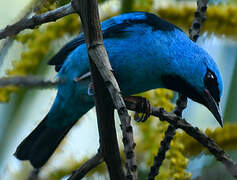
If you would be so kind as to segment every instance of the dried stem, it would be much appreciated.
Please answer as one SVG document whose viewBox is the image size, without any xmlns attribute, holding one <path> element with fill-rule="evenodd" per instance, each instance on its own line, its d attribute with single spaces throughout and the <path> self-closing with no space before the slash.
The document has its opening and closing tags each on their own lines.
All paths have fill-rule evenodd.
<svg viewBox="0 0 237 180">
<path fill-rule="evenodd" d="M 107 88 L 112 99 L 113 104 L 117 110 L 120 118 L 123 136 L 124 149 L 126 157 L 127 178 L 132 179 L 137 179 L 136 160 L 134 150 L 134 144 L 132 127 L 130 124 L 131 119 L 128 113 L 126 106 L 120 93 L 120 89 L 116 80 L 112 72 L 112 68 L 109 62 L 107 53 L 103 44 L 103 39 L 99 19 L 98 9 L 96 0 L 89 1 L 83 0 L 72 0 L 72 6 L 80 16 L 82 22 L 89 55 L 91 67 L 97 69 L 103 80 L 102 84 Z M 92 71 L 92 79 L 96 79 L 96 73 Z M 96 86 L 95 91 L 96 93 Z M 102 150 L 103 152 L 103 145 Z"/>
<path fill-rule="evenodd" d="M 32 76 L 13 76 L 15 77 L 10 77 L 0 78 L 0 87 L 8 86 L 12 86 L 29 87 L 37 87 L 44 88 L 53 87 L 60 83 L 62 81 L 58 80 L 53 81 L 49 80 L 43 80 L 38 77 Z"/>
<path fill-rule="evenodd" d="M 170 149 L 170 145 L 171 141 L 173 138 L 176 132 L 176 127 L 170 124 L 166 132 L 165 131 L 165 136 L 163 140 L 161 141 L 161 145 L 159 149 L 158 153 L 155 157 L 153 163 L 153 164 L 150 169 L 150 174 L 149 172 L 148 179 L 150 180 L 154 180 L 157 175 L 159 174 L 159 170 L 165 158 L 166 152 Z"/>
<path fill-rule="evenodd" d="M 201 28 L 201 27 L 203 23 L 206 19 L 206 13 L 208 0 L 198 0 L 197 3 L 197 9 L 194 15 L 194 19 L 192 23 L 192 25 L 189 31 L 190 39 L 194 41 L 195 42 L 196 42 L 200 34 Z"/>
<path fill-rule="evenodd" d="M 100 150 L 99 150 L 96 155 L 95 155 L 90 159 L 84 163 L 81 167 L 73 172 L 71 176 L 68 180 L 78 180 L 83 178 L 89 171 L 93 169 L 99 165 L 103 162 L 104 162 L 104 159 L 102 154 Z"/>
<path fill-rule="evenodd" d="M 104 78 L 99 71 L 99 69 L 95 62 L 99 61 L 99 64 L 106 63 L 110 63 L 103 43 L 102 35 L 99 18 L 97 0 L 93 0 L 89 1 L 85 0 L 72 0 L 72 6 L 81 18 L 83 29 L 88 50 L 88 55 L 90 64 L 92 81 L 94 87 L 95 95 L 94 97 L 95 101 L 100 142 L 101 151 L 108 169 L 110 177 L 113 180 L 117 178 L 122 180 L 126 178 L 125 177 L 122 167 L 120 154 L 117 139 L 116 131 L 114 121 L 114 106 L 108 90 L 105 85 L 105 81 Z M 106 71 L 108 67 L 103 67 L 102 71 Z"/>
<path fill-rule="evenodd" d="M 128 112 L 126 106 L 120 93 L 120 90 L 115 79 L 111 79 L 113 73 L 111 67 L 109 67 L 111 71 L 103 71 L 103 69 L 105 69 L 106 64 L 100 64 L 96 62 L 97 67 L 101 74 L 104 78 L 105 85 L 106 85 L 111 95 L 115 106 L 118 112 L 119 117 L 120 117 L 122 133 L 123 137 L 124 148 L 126 159 L 125 161 L 127 170 L 127 175 L 129 179 L 137 179 L 136 168 L 137 168 L 136 163 L 135 152 L 134 154 L 135 143 L 133 139 L 133 130 L 131 124 L 130 125 L 131 120 L 130 115 L 129 117 Z M 97 50 L 94 55 L 91 51 L 89 51 L 90 57 L 94 57 L 92 59 L 96 57 L 99 57 L 99 60 L 101 55 Z M 110 74 L 109 76 L 107 75 Z"/>
<path fill-rule="evenodd" d="M 165 133 L 165 137 L 164 138 L 161 142 L 160 149 L 159 147 L 158 154 L 154 157 L 154 161 L 152 167 L 151 165 L 149 176 L 148 174 L 149 180 L 154 180 L 157 175 L 159 175 L 159 170 L 165 158 L 166 154 L 167 151 L 169 150 L 171 141 L 173 138 L 175 136 L 177 127 L 176 127 L 171 124 L 170 123 Z M 176 106 L 174 112 L 177 116 L 182 117 L 182 113 L 185 108 L 186 108 L 187 104 L 187 97 L 184 95 L 179 93 L 179 96 L 176 102 Z"/>
<path fill-rule="evenodd" d="M 155 178 L 159 173 L 159 168 L 161 167 L 162 163 L 165 158 L 166 153 L 169 149 L 170 143 L 176 133 L 176 129 L 171 123 L 168 127 L 167 131 L 166 131 L 164 139 L 161 141 L 161 145 L 158 151 L 158 154 L 155 156 L 153 165 L 151 168 L 149 175 L 149 179 L 155 179 Z M 201 26 L 204 21 L 205 21 L 206 17 L 206 12 L 208 0 L 198 0 L 197 3 L 197 8 L 192 25 L 189 31 L 189 36 L 192 41 L 196 42 L 200 34 Z M 174 112 L 176 115 L 182 117 L 182 113 L 185 108 L 186 108 L 187 104 L 187 97 L 184 95 L 179 93 L 179 95 Z"/>
<path fill-rule="evenodd" d="M 27 179 L 28 180 L 38 180 L 39 179 L 38 176 L 40 172 L 40 169 L 33 169 L 30 173 Z"/>
<path fill-rule="evenodd" d="M 46 23 L 51 22 L 70 14 L 75 13 L 75 12 L 70 3 L 68 4 L 51 11 L 49 11 L 43 14 L 39 15 L 35 15 L 31 17 L 25 17 L 14 24 L 6 26 L 4 29 L 0 30 L 0 39 L 3 39 L 9 36 L 17 35 L 20 32 L 25 29 L 33 29 L 37 26 Z"/>
</svg>

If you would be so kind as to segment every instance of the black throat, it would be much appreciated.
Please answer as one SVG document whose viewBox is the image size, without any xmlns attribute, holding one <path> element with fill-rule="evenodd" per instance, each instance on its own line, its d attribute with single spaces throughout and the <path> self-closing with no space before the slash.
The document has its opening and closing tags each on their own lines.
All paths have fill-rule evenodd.
<svg viewBox="0 0 237 180">
<path fill-rule="evenodd" d="M 202 96 L 199 92 L 197 92 L 195 88 L 189 84 L 189 83 L 179 76 L 177 75 L 163 75 L 161 79 L 166 88 L 169 89 L 176 91 L 185 95 L 191 99 L 199 103 L 204 104 L 205 104 L 205 102 Z"/>
</svg>

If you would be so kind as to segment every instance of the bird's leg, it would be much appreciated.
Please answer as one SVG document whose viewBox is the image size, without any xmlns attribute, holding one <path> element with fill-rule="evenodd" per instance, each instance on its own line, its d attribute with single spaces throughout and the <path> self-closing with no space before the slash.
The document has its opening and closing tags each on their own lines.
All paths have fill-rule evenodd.
<svg viewBox="0 0 237 180">
<path fill-rule="evenodd" d="M 94 86 L 92 82 L 89 83 L 87 94 L 88 92 L 88 96 L 94 96 Z"/>
<path fill-rule="evenodd" d="M 138 122 L 145 122 L 149 117 L 151 113 L 151 105 L 149 101 L 145 98 L 140 96 L 127 96 L 129 97 L 124 97 L 125 103 L 128 104 L 135 103 L 136 105 L 135 110 L 136 108 L 135 116 L 134 114 L 134 119 Z M 138 116 L 138 113 L 143 113 L 141 117 Z"/>
<path fill-rule="evenodd" d="M 74 80 L 75 83 L 77 83 L 81 81 L 86 79 L 91 78 L 91 72 L 88 72 L 84 74 L 79 77 L 75 77 Z"/>
<path fill-rule="evenodd" d="M 74 78 L 74 82 L 77 83 L 82 81 L 83 80 L 87 80 L 85 79 L 91 78 L 91 72 L 88 72 L 79 77 Z M 94 96 L 94 86 L 92 82 L 90 82 L 88 87 L 88 91 L 87 92 L 89 96 Z"/>
</svg>

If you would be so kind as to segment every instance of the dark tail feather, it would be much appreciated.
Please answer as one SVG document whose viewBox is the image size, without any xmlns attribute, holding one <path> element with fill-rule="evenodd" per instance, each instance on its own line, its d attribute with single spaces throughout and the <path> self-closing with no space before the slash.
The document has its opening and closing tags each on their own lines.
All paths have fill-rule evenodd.
<svg viewBox="0 0 237 180">
<path fill-rule="evenodd" d="M 61 141 L 65 136 L 74 124 L 74 123 L 69 126 L 64 127 L 60 129 L 52 128 L 46 126 L 47 115 L 43 120 L 33 131 L 30 135 L 25 138 L 17 148 L 17 149 L 14 155 L 20 160 L 29 160 L 33 166 L 35 168 L 39 168 L 43 166 L 47 161 L 53 153 Z"/>
</svg>

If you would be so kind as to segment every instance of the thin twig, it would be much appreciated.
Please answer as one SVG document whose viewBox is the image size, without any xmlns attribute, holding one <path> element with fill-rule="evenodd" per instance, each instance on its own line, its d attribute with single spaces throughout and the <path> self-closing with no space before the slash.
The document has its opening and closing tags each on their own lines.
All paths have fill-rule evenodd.
<svg viewBox="0 0 237 180">
<path fill-rule="evenodd" d="M 176 102 L 176 106 L 174 110 L 174 113 L 178 116 L 182 117 L 182 113 L 183 111 L 187 106 L 187 97 L 183 94 L 179 93 L 178 98 Z"/>
<path fill-rule="evenodd" d="M 44 88 L 53 87 L 63 81 L 57 80 L 53 81 L 49 80 L 43 80 L 38 77 L 32 76 L 13 76 L 15 77 L 10 77 L 0 78 L 0 87 L 8 86 L 12 86 L 29 87 L 37 87 Z"/>
<path fill-rule="evenodd" d="M 0 39 L 3 39 L 9 36 L 12 36 L 17 34 L 21 31 L 25 29 L 33 29 L 37 26 L 42 24 L 45 23 L 51 22 L 70 14 L 75 13 L 74 9 L 72 7 L 70 2 L 69 4 L 65 5 L 54 10 L 52 10 L 40 15 L 35 15 L 31 17 L 26 17 L 20 20 L 14 24 L 6 26 L 5 28 L 0 30 Z"/>
<path fill-rule="evenodd" d="M 172 140 L 176 133 L 176 128 L 171 123 L 168 127 L 167 131 L 166 131 L 164 139 L 161 141 L 161 145 L 158 151 L 158 154 L 155 156 L 153 164 L 150 170 L 149 177 L 150 180 L 155 179 L 155 175 L 156 177 L 159 173 L 159 170 L 165 157 L 166 153 L 169 149 L 170 144 Z M 206 12 L 208 0 L 198 0 L 197 3 L 197 9 L 193 20 L 192 25 L 189 31 L 189 36 L 192 41 L 196 42 L 200 34 L 201 26 L 204 21 L 205 21 L 206 17 Z M 179 95 L 174 112 L 177 116 L 182 117 L 182 113 L 185 108 L 186 108 L 187 104 L 187 97 L 179 92 Z"/>
<path fill-rule="evenodd" d="M 150 169 L 150 174 L 149 172 L 148 179 L 150 180 L 154 180 L 157 175 L 159 174 L 159 170 L 165 158 L 166 153 L 170 148 L 170 143 L 174 136 L 176 132 L 176 127 L 170 124 L 167 130 L 166 130 L 164 139 L 161 141 L 161 145 L 159 149 L 158 153 L 155 157 L 153 163 L 153 164 Z"/>
<path fill-rule="evenodd" d="M 196 127 L 194 127 L 187 122 L 183 119 L 172 112 L 168 112 L 163 109 L 164 108 L 159 108 L 152 106 L 150 108 L 151 111 L 151 115 L 158 117 L 161 121 L 166 121 L 173 125 L 175 127 L 179 128 L 183 130 L 189 135 L 192 137 L 209 150 L 210 153 L 214 155 L 216 159 L 224 164 L 226 168 L 233 177 L 237 178 L 237 164 L 230 158 L 228 154 L 227 154 L 211 139 L 203 133 Z M 143 113 L 147 112 L 142 108 L 140 102 L 133 98 L 127 97 L 126 96 L 125 101 L 128 109 L 134 111 L 140 110 L 139 111 L 139 113 Z"/>
<path fill-rule="evenodd" d="M 13 43 L 13 38 L 6 38 L 4 41 L 3 39 L 1 44 L 0 42 L 0 68 L 3 63 L 3 61 L 6 56 L 8 52 L 8 51 Z"/>
<path fill-rule="evenodd" d="M 194 15 L 194 19 L 191 27 L 189 31 L 190 39 L 194 41 L 195 42 L 196 42 L 200 34 L 201 28 L 201 27 L 203 23 L 206 19 L 206 12 L 207 8 L 208 0 L 198 0 L 197 3 L 197 9 Z"/>
<path fill-rule="evenodd" d="M 37 0 L 33 0 L 24 8 L 23 12 L 22 12 L 17 16 L 17 20 L 14 21 L 19 21 L 23 19 L 25 19 L 33 12 L 40 7 L 42 2 Z M 2 41 L 2 44 L 0 41 L 0 68 L 2 64 L 4 59 L 7 54 L 8 51 L 13 43 L 14 39 L 14 38 L 9 37 L 5 37 L 5 40 Z M 0 37 L 1 35 L 2 30 L 0 28 Z"/>
<path fill-rule="evenodd" d="M 172 124 L 177 126 L 177 128 L 183 129 L 185 132 L 195 139 L 201 144 L 205 147 L 208 148 L 209 152 L 215 156 L 218 161 L 222 162 L 233 177 L 237 178 L 237 164 L 230 158 L 228 154 L 227 154 L 211 139 L 200 131 L 197 127 L 195 128 L 193 127 L 187 122 L 185 120 L 178 117 L 173 116 L 173 119 L 171 114 L 167 114 L 163 109 L 159 109 L 155 108 L 152 110 L 152 114 L 156 116 L 158 116 L 158 114 L 160 114 L 159 116 L 160 120 L 164 120 Z"/>
<path fill-rule="evenodd" d="M 75 170 L 71 176 L 68 180 L 78 180 L 83 178 L 88 172 L 96 167 L 103 162 L 104 162 L 104 159 L 102 155 L 100 150 L 99 149 L 96 155 L 95 155 L 90 159 L 83 164 L 79 169 Z"/>
<path fill-rule="evenodd" d="M 40 169 L 33 169 L 30 173 L 27 179 L 28 180 L 38 180 L 39 179 L 38 176 L 40 172 Z"/>
<path fill-rule="evenodd" d="M 161 142 L 160 149 L 159 147 L 158 153 L 154 158 L 153 164 L 150 169 L 150 172 L 148 176 L 149 180 L 154 180 L 157 175 L 159 175 L 159 170 L 165 158 L 166 154 L 167 151 L 169 150 L 171 141 L 173 138 L 175 136 L 177 127 L 176 127 L 171 124 L 170 123 L 165 133 L 165 137 L 164 138 Z M 187 97 L 184 95 L 179 93 L 179 94 L 178 98 L 176 102 L 176 106 L 173 112 L 177 115 L 177 116 L 182 117 L 182 113 L 185 108 L 186 108 L 187 104 Z"/>
</svg>

